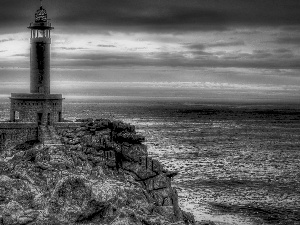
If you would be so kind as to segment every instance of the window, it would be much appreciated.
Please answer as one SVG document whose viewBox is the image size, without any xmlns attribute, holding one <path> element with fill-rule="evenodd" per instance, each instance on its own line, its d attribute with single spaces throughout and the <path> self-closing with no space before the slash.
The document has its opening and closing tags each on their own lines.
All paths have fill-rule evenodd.
<svg viewBox="0 0 300 225">
<path fill-rule="evenodd" d="M 15 121 L 20 119 L 20 115 L 19 111 L 15 111 L 14 114 L 14 119 Z"/>
</svg>

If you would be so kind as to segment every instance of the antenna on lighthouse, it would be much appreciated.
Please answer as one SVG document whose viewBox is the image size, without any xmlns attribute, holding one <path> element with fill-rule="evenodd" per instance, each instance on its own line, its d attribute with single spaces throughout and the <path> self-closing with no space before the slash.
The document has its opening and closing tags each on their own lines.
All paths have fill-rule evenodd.
<svg viewBox="0 0 300 225">
<path fill-rule="evenodd" d="M 43 0 L 40 0 L 40 5 L 42 8 L 42 4 Z"/>
</svg>

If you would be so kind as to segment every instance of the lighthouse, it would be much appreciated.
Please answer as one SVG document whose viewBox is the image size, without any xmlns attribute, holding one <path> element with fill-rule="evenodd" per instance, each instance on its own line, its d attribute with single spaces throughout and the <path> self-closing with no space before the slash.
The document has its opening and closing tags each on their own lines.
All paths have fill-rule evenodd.
<svg viewBox="0 0 300 225">
<path fill-rule="evenodd" d="M 35 16 L 35 21 L 28 27 L 31 31 L 31 35 L 30 42 L 31 45 L 30 50 L 30 92 L 35 93 L 50 94 L 50 60 L 51 30 L 55 28 L 53 28 L 48 20 L 46 11 L 43 7 L 41 2 L 40 8 L 36 11 Z"/>
<path fill-rule="evenodd" d="M 50 93 L 50 60 L 51 38 L 51 30 L 54 29 L 49 21 L 46 10 L 43 6 L 41 0 L 41 4 L 34 17 L 34 22 L 31 22 L 28 28 L 30 29 L 30 93 L 12 93 L 10 99 L 11 99 L 10 118 L 10 122 L 26 122 L 35 123 L 39 126 L 51 126 L 58 122 L 62 122 L 62 101 L 63 99 L 61 94 L 54 94 Z"/>
</svg>

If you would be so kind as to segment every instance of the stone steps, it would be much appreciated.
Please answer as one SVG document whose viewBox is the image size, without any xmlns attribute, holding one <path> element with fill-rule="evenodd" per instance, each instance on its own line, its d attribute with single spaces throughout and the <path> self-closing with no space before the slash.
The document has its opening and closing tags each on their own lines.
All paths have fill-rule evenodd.
<svg viewBox="0 0 300 225">
<path fill-rule="evenodd" d="M 54 127 L 52 126 L 40 126 L 41 133 L 42 139 L 44 145 L 62 145 L 62 144 L 59 137 L 56 132 Z"/>
</svg>

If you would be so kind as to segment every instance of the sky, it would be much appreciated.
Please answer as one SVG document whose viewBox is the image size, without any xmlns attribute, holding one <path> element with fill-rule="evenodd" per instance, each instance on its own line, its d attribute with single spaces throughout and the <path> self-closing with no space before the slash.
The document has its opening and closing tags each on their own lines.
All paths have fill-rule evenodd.
<svg viewBox="0 0 300 225">
<path fill-rule="evenodd" d="M 43 5 L 53 26 L 51 52 L 51 83 L 53 91 L 76 95 L 144 95 L 150 97 L 163 96 L 188 97 L 205 99 L 276 100 L 283 102 L 300 102 L 300 0 L 146 0 L 44 0 Z M 40 4 L 40 0 L 0 0 L 0 95 L 5 95 L 11 92 L 29 92 L 29 68 L 30 34 L 28 29 L 29 23 L 34 21 L 34 15 Z"/>
</svg>

